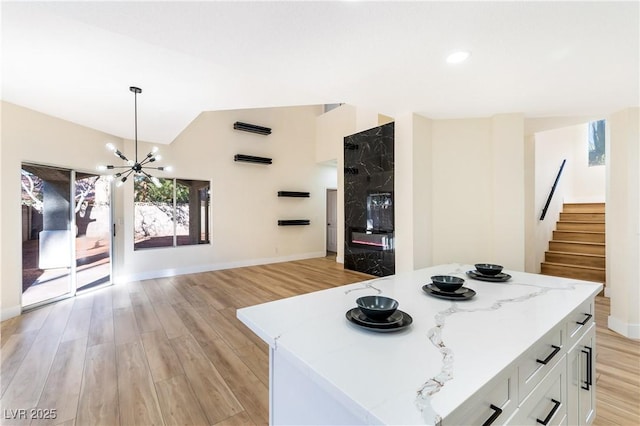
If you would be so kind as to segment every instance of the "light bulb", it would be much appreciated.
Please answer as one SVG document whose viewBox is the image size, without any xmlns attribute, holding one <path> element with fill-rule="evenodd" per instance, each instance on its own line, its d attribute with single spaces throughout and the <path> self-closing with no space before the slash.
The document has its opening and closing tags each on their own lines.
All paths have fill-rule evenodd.
<svg viewBox="0 0 640 426">
<path fill-rule="evenodd" d="M 105 171 L 107 170 L 107 166 L 103 165 L 99 165 L 95 168 L 99 171 Z"/>
<path fill-rule="evenodd" d="M 107 149 L 114 152 L 118 149 L 114 146 L 115 145 L 111 143 L 107 143 L 106 146 Z"/>
<path fill-rule="evenodd" d="M 118 180 L 116 183 L 116 187 L 120 187 L 123 186 L 124 182 L 122 180 Z"/>
<path fill-rule="evenodd" d="M 456 64 L 461 63 L 468 59 L 470 57 L 471 53 L 472 52 L 466 51 L 456 51 L 451 54 L 446 58 L 446 62 L 450 64 Z"/>
<path fill-rule="evenodd" d="M 152 154 L 155 154 L 159 150 L 157 146 L 154 146 L 151 151 Z"/>
<path fill-rule="evenodd" d="M 131 167 L 135 165 L 135 161 L 133 160 L 127 160 L 127 165 Z"/>
<path fill-rule="evenodd" d="M 156 187 L 159 188 L 162 186 L 158 178 L 152 175 L 151 180 Z"/>
<path fill-rule="evenodd" d="M 157 155 L 154 157 L 154 161 L 159 161 L 163 158 L 162 157 L 161 155 Z"/>
<path fill-rule="evenodd" d="M 173 167 L 171 166 L 167 166 L 163 167 L 163 170 L 167 172 L 171 172 L 173 171 Z"/>
</svg>

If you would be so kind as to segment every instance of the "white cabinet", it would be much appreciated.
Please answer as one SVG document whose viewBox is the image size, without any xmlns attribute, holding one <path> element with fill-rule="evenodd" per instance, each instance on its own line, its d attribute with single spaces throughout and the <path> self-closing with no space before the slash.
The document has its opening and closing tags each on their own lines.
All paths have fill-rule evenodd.
<svg viewBox="0 0 640 426">
<path fill-rule="evenodd" d="M 445 424 L 456 425 L 483 425 L 487 426 L 504 424 L 515 411 L 518 405 L 517 396 L 517 369 L 513 368 L 506 373 L 500 375 L 495 378 L 486 386 L 478 392 L 478 397 L 457 409 L 448 416 L 446 418 Z"/>
<path fill-rule="evenodd" d="M 509 419 L 508 424 L 517 425 L 560 425 L 567 424 L 567 389 L 566 364 L 563 357 L 555 365 L 544 379 L 526 398 L 522 403 L 513 417 Z"/>
<path fill-rule="evenodd" d="M 504 372 L 497 376 L 458 409 L 444 419 L 443 425 L 504 425 L 590 425 L 595 417 L 595 325 L 593 319 L 594 299 L 589 299 L 576 308 L 551 330 L 535 342 Z"/>
<path fill-rule="evenodd" d="M 518 366 L 519 390 L 519 402 L 522 402 L 545 377 L 562 357 L 563 353 L 563 342 L 564 324 L 557 326 L 534 344 L 520 359 Z"/>
<path fill-rule="evenodd" d="M 595 324 L 592 323 L 590 327 L 582 337 L 569 351 L 567 355 L 568 372 L 569 408 L 568 414 L 569 424 L 574 425 L 590 425 L 593 421 L 595 417 Z"/>
<path fill-rule="evenodd" d="M 568 348 L 572 348 L 591 326 L 594 322 L 594 301 L 590 299 L 583 303 L 568 316 L 566 322 L 567 344 Z"/>
</svg>

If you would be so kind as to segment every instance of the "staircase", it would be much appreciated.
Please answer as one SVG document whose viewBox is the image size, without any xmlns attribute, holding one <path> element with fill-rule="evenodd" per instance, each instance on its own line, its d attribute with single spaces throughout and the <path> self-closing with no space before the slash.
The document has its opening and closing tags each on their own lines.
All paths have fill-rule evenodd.
<svg viewBox="0 0 640 426">
<path fill-rule="evenodd" d="M 557 223 L 556 229 L 553 233 L 553 238 L 549 243 L 549 250 L 545 252 L 545 260 L 541 265 L 541 274 L 579 279 L 604 283 L 606 278 L 605 259 L 605 203 L 574 203 L 563 205 L 563 210 Z"/>
</svg>

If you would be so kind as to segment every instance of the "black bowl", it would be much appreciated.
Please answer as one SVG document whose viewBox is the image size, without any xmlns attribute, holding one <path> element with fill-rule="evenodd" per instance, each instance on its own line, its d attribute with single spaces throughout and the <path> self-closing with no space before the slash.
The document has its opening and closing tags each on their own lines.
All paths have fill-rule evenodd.
<svg viewBox="0 0 640 426">
<path fill-rule="evenodd" d="M 453 292 L 461 288 L 465 280 L 461 278 L 453 276 L 443 275 L 437 275 L 431 277 L 433 284 L 441 290 L 445 292 Z"/>
<path fill-rule="evenodd" d="M 485 275 L 493 276 L 498 274 L 502 272 L 503 266 L 494 264 L 482 263 L 480 264 L 476 264 L 474 265 L 477 271 Z"/>
<path fill-rule="evenodd" d="M 399 303 L 394 299 L 382 296 L 364 296 L 357 299 L 356 302 L 359 308 L 368 318 L 376 320 L 382 320 L 387 318 L 393 314 L 397 310 Z"/>
</svg>

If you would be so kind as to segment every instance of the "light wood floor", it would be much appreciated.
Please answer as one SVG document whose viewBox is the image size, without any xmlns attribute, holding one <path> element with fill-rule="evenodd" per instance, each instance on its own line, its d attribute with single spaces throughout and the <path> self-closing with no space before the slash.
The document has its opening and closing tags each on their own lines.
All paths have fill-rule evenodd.
<svg viewBox="0 0 640 426">
<path fill-rule="evenodd" d="M 370 276 L 344 270 L 330 258 L 308 260 L 211 272 L 118 285 L 44 307 L 1 323 L 1 362 L 0 383 L 2 424 L 127 425 L 170 424 L 199 424 L 224 425 L 266 424 L 268 420 L 268 347 L 235 318 L 237 308 L 362 280 Z M 598 297 L 597 302 L 597 342 L 598 425 L 640 425 L 640 343 L 620 337 L 604 327 L 608 313 L 608 299 Z M 6 419 L 20 409 L 28 410 L 33 407 L 41 409 L 39 415 L 55 408 L 56 419 L 30 421 Z"/>
</svg>

